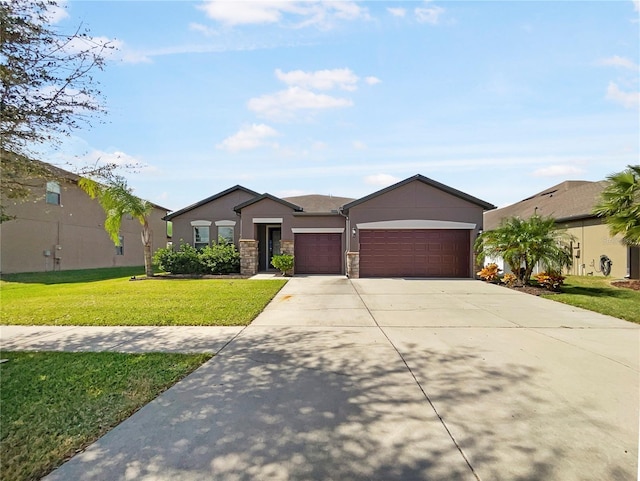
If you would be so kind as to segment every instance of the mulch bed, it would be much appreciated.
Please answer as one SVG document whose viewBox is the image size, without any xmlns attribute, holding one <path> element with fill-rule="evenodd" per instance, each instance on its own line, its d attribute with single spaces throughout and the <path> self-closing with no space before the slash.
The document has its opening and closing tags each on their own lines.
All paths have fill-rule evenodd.
<svg viewBox="0 0 640 481">
<path fill-rule="evenodd" d="M 504 284 L 499 284 L 506 288 L 507 288 L 528 294 L 538 296 L 545 294 L 558 294 L 559 292 L 552 291 L 541 287 L 535 286 L 514 286 L 510 287 Z"/>
<path fill-rule="evenodd" d="M 633 290 L 640 291 L 640 280 L 626 280 L 622 281 L 613 281 L 611 284 L 616 287 L 632 289 Z"/>
</svg>

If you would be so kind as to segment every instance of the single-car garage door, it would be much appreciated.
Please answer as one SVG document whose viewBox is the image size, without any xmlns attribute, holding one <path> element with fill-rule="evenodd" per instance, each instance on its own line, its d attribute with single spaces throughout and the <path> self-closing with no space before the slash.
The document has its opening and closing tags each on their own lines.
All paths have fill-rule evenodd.
<svg viewBox="0 0 640 481">
<path fill-rule="evenodd" d="M 429 277 L 470 278 L 470 239 L 468 230 L 441 230 L 423 229 L 421 230 L 363 230 L 359 231 L 360 243 L 360 253 L 359 257 L 360 277 Z"/>
<path fill-rule="evenodd" d="M 338 233 L 296 233 L 294 239 L 294 247 L 295 265 L 294 269 L 296 274 L 342 274 L 342 234 Z"/>
</svg>

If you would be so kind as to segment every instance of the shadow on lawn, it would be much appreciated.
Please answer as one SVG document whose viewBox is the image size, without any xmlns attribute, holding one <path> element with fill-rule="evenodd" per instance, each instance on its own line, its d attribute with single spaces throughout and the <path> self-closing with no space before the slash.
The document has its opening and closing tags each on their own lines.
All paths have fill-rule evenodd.
<svg viewBox="0 0 640 481">
<path fill-rule="evenodd" d="M 579 296 L 590 297 L 616 298 L 621 299 L 631 299 L 634 295 L 632 290 L 612 287 L 589 287 L 565 285 L 561 287 L 561 289 L 563 294 L 567 294 Z"/>
<path fill-rule="evenodd" d="M 135 276 L 139 276 L 144 275 L 144 266 L 135 266 L 133 267 L 121 267 L 96 269 L 42 272 L 9 274 L 1 274 L 1 280 L 4 281 L 18 283 L 51 285 L 56 284 L 81 283 L 93 282 Z"/>
<path fill-rule="evenodd" d="M 361 330 L 283 329 L 249 329 L 212 360 L 45 479 L 49 481 L 68 479 L 98 480 L 109 479 L 201 480 L 206 479 L 243 480 L 471 480 L 476 479 L 409 371 L 379 330 L 374 329 L 364 336 Z M 421 385 L 467 454 L 472 453 L 471 466 L 487 466 L 484 479 L 524 481 L 564 479 L 628 479 L 632 473 L 586 448 L 582 456 L 593 461 L 582 465 L 563 461 L 568 454 L 562 432 L 555 438 L 540 438 L 540 423 L 571 416 L 573 407 L 540 394 L 540 386 L 535 386 L 541 373 L 529 366 L 513 362 L 487 363 L 483 352 L 463 347 L 442 350 L 410 343 L 402 347 L 412 353 L 411 367 L 420 373 Z M 457 415 L 466 409 L 475 410 L 481 416 L 469 425 L 457 421 Z M 590 441 L 577 440 L 577 450 L 592 446 Z"/>
</svg>

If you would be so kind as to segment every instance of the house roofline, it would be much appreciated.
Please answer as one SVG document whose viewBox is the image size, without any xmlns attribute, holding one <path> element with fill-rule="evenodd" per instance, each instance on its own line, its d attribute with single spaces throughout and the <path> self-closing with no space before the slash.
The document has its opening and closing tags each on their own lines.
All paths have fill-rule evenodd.
<svg viewBox="0 0 640 481">
<path fill-rule="evenodd" d="M 496 206 L 487 202 L 424 176 L 420 174 L 415 175 L 397 183 L 344 205 L 341 210 L 346 213 L 348 213 L 349 209 L 383 194 L 387 193 L 412 182 L 416 180 L 467 201 L 482 207 L 485 210 L 492 210 L 496 208 Z"/>
<path fill-rule="evenodd" d="M 216 194 L 170 214 L 164 217 L 163 220 L 169 221 L 176 217 L 201 206 L 213 201 L 219 198 L 229 194 L 237 190 L 241 190 L 251 195 L 255 196 L 259 196 L 260 194 L 256 192 L 244 187 L 240 185 L 236 185 Z"/>
<path fill-rule="evenodd" d="M 242 209 L 248 206 L 261 201 L 265 199 L 268 199 L 281 204 L 292 209 L 297 212 L 301 212 L 304 210 L 299 206 L 267 193 L 265 193 L 252 199 L 250 199 L 234 207 L 234 212 L 240 213 Z"/>
</svg>

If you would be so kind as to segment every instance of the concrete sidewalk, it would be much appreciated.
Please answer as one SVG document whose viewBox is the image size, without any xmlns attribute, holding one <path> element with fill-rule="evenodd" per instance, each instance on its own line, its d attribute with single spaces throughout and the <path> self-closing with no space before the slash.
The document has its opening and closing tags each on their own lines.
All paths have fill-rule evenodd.
<svg viewBox="0 0 640 481">
<path fill-rule="evenodd" d="M 638 431 L 640 326 L 480 282 L 385 279 L 350 280 L 334 276 L 292 278 L 262 314 L 211 360 L 47 477 L 47 481 L 60 480 L 335 480 L 550 480 L 567 481 L 636 479 L 638 467 Z M 138 332 L 131 344 L 151 333 Z M 40 346 L 47 337 L 33 338 Z M 74 328 L 68 333 L 81 337 Z"/>
</svg>

